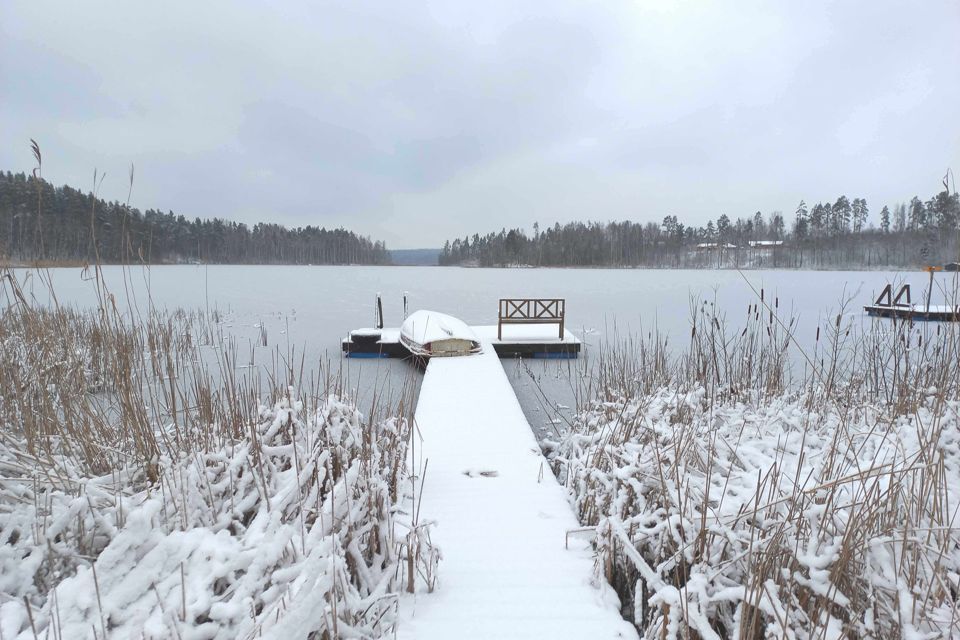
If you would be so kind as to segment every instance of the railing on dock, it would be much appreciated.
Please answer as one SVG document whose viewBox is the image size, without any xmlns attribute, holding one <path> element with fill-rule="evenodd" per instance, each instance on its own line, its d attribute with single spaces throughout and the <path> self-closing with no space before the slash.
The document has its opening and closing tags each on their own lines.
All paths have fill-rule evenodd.
<svg viewBox="0 0 960 640">
<path fill-rule="evenodd" d="M 876 300 L 874 304 L 878 306 L 885 306 L 889 307 L 898 306 L 911 306 L 911 292 L 909 284 L 904 284 L 899 290 L 894 298 L 891 284 L 887 284 Z M 901 298 L 906 297 L 905 303 L 901 303 Z"/>
<path fill-rule="evenodd" d="M 498 340 L 502 340 L 502 329 L 504 324 L 559 324 L 559 339 L 563 339 L 564 335 L 565 311 L 565 299 L 500 299 L 498 317 Z"/>
</svg>

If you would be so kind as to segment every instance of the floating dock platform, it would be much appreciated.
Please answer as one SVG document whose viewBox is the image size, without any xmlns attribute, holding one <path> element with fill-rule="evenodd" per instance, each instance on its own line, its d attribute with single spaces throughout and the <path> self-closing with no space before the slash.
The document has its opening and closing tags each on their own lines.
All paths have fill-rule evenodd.
<svg viewBox="0 0 960 640">
<path fill-rule="evenodd" d="M 909 304 L 899 304 L 897 305 L 866 305 L 864 309 L 868 315 L 879 317 L 928 321 L 960 321 L 960 306 Z"/>
<path fill-rule="evenodd" d="M 511 640 L 548 638 L 552 640 L 636 640 L 637 632 L 619 613 L 620 602 L 610 585 L 595 576 L 593 550 L 573 512 L 566 490 L 559 484 L 540 449 L 499 359 L 495 343 L 496 327 L 475 328 L 481 339 L 481 352 L 471 356 L 430 358 L 424 376 L 414 417 L 415 432 L 410 454 L 415 480 L 416 509 L 420 522 L 431 522 L 430 538 L 442 554 L 435 591 L 403 595 L 399 602 L 398 640 Z M 528 344 L 504 342 L 509 351 Z M 568 349 L 580 343 L 570 340 L 562 343 Z"/>
<path fill-rule="evenodd" d="M 936 269 L 932 267 L 928 269 L 931 276 L 930 287 L 928 291 L 926 304 L 913 304 L 911 298 L 911 286 L 907 284 L 902 285 L 894 296 L 892 284 L 887 284 L 873 304 L 864 306 L 865 311 L 869 316 L 912 320 L 931 321 L 960 321 L 960 305 L 930 305 L 930 294 L 933 289 L 933 273 Z"/>
<path fill-rule="evenodd" d="M 547 326 L 524 324 L 526 325 L 508 325 L 501 328 L 502 338 L 498 338 L 498 325 L 470 327 L 481 342 L 487 344 L 500 358 L 532 358 L 565 359 L 577 358 L 581 350 L 582 342 L 567 330 L 563 330 L 563 338 L 559 338 L 556 328 Z M 396 328 L 387 328 L 378 330 L 368 329 L 353 331 L 342 340 L 342 351 L 348 358 L 407 358 L 411 356 L 410 352 L 400 341 L 400 330 Z"/>
</svg>

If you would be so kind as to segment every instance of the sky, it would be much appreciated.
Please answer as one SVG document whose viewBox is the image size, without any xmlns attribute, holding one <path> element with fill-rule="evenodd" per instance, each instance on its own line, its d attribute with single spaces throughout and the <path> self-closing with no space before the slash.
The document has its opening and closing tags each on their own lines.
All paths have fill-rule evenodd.
<svg viewBox="0 0 960 640">
<path fill-rule="evenodd" d="M 718 217 L 794 211 L 798 203 L 865 197 L 875 217 L 883 205 L 936 194 L 948 167 L 960 173 L 960 4 L 957 0 L 826 2 L 619 1 L 345 2 L 173 2 L 2 0 L 0 15 L 0 170 L 32 171 L 31 137 L 41 145 L 45 179 L 92 190 L 94 170 L 104 175 L 100 196 L 126 202 L 131 164 L 136 169 L 130 204 L 186 215 L 289 225 L 344 226 L 398 248 L 437 247 L 452 237 L 575 220 L 661 221 L 668 214 L 696 227 Z"/>
</svg>

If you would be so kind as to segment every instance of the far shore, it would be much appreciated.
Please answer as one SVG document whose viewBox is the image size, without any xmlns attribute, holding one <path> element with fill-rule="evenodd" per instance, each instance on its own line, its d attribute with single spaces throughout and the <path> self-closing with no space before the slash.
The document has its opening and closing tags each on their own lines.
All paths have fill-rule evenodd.
<svg viewBox="0 0 960 640">
<path fill-rule="evenodd" d="M 705 267 L 684 266 L 624 265 L 573 265 L 551 266 L 515 265 L 446 265 L 424 264 L 371 264 L 349 263 L 326 264 L 286 263 L 225 263 L 179 262 L 139 263 L 103 262 L 100 267 L 183 267 L 187 266 L 238 267 L 368 267 L 494 269 L 567 270 L 627 270 L 650 271 L 702 271 L 707 272 L 730 271 L 788 271 L 843 272 L 856 271 L 873 272 L 896 271 L 924 271 L 927 265 L 851 265 L 800 267 L 778 265 Z M 0 268 L 15 269 L 72 269 L 93 267 L 95 263 L 65 260 L 46 260 L 44 261 L 11 261 L 0 264 Z M 957 270 L 944 269 L 946 274 Z"/>
</svg>

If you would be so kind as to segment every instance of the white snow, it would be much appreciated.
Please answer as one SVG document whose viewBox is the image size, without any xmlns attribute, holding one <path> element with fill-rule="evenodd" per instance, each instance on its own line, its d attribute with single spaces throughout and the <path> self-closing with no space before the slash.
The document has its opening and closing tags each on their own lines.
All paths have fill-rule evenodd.
<svg viewBox="0 0 960 640">
<path fill-rule="evenodd" d="M 402 597 L 399 638 L 414 640 L 489 638 L 530 638 L 573 639 L 636 638 L 635 629 L 618 614 L 619 601 L 608 584 L 594 580 L 594 561 L 588 544 L 579 536 L 570 536 L 570 550 L 564 548 L 568 532 L 579 528 L 564 490 L 557 482 L 538 447 L 504 371 L 489 342 L 485 342 L 482 354 L 465 358 L 433 359 L 426 369 L 415 418 L 418 437 L 412 446 L 415 471 L 424 478 L 418 507 L 420 521 L 434 521 L 431 538 L 443 551 L 437 590 Z"/>
<path fill-rule="evenodd" d="M 401 338 L 407 345 L 411 342 L 417 345 L 423 345 L 437 341 L 453 339 L 466 340 L 476 342 L 477 338 L 472 330 L 462 321 L 449 315 L 433 311 L 423 310 L 418 310 L 408 316 L 401 326 L 400 333 Z"/>
<path fill-rule="evenodd" d="M 960 313 L 960 306 L 948 305 L 939 305 L 913 304 L 912 306 L 913 310 L 919 312 L 942 313 Z"/>
<path fill-rule="evenodd" d="M 187 453 L 180 459 L 159 458 L 157 483 L 148 483 L 132 469 L 101 478 L 63 476 L 66 488 L 23 465 L 24 454 L 0 445 L 0 541 L 0 636 L 6 640 L 42 638 L 133 638 L 166 639 L 305 638 L 315 631 L 318 637 L 384 637 L 392 634 L 400 583 L 402 550 L 394 536 L 394 524 L 404 525 L 402 510 L 391 499 L 391 481 L 402 481 L 405 456 L 387 458 L 384 443 L 404 442 L 408 435 L 406 422 L 391 419 L 375 426 L 365 425 L 355 407 L 330 396 L 313 414 L 303 415 L 301 402 L 284 400 L 261 411 L 259 423 L 250 427 L 256 446 L 247 438 L 211 451 Z"/>
<path fill-rule="evenodd" d="M 581 342 L 568 330 L 564 329 L 564 339 L 559 339 L 557 325 L 538 325 L 534 324 L 514 325 L 503 325 L 502 332 L 502 339 L 497 338 L 497 325 L 473 327 L 474 332 L 483 339 L 488 340 L 492 343 L 521 343 L 525 342 L 542 343 L 558 343 L 575 344 Z"/>
<path fill-rule="evenodd" d="M 715 638 L 719 623 L 735 638 L 748 603 L 762 612 L 768 637 L 808 638 L 877 637 L 960 637 L 960 624 L 952 607 L 957 588 L 942 585 L 960 572 L 960 540 L 954 527 L 960 493 L 960 401 L 920 408 L 915 415 L 892 419 L 888 406 L 809 408 L 806 396 L 764 399 L 758 406 L 735 401 L 711 404 L 701 388 L 665 387 L 631 397 L 612 396 L 594 402 L 557 445 L 553 461 L 588 523 L 596 523 L 598 548 L 611 565 L 637 577 L 635 619 L 642 622 L 646 638 L 680 640 L 689 624 L 702 638 Z M 676 586 L 678 568 L 685 570 L 684 585 Z"/>
<path fill-rule="evenodd" d="M 382 330 L 374 328 L 362 328 L 351 330 L 350 336 L 369 337 L 380 337 L 382 334 Z"/>
</svg>

